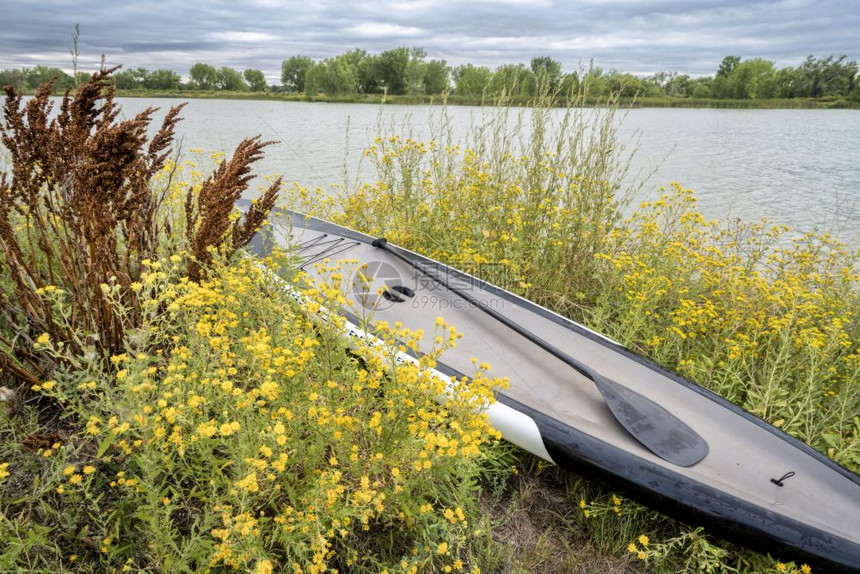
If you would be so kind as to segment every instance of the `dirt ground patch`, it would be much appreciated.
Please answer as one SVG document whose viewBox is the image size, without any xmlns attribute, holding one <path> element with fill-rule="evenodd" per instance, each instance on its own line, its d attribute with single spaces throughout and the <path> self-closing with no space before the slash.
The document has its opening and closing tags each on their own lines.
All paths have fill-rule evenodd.
<svg viewBox="0 0 860 574">
<path fill-rule="evenodd" d="M 567 485 L 568 476 L 561 470 L 553 468 L 534 472 L 526 472 L 510 476 L 503 488 L 497 488 L 496 492 L 484 491 L 481 503 L 485 512 L 490 516 L 493 526 L 493 539 L 502 546 L 504 557 L 499 572 L 510 573 L 559 574 L 632 574 L 644 571 L 634 567 L 626 556 L 611 555 L 595 547 L 578 526 L 581 511 L 575 503 L 569 499 Z"/>
</svg>

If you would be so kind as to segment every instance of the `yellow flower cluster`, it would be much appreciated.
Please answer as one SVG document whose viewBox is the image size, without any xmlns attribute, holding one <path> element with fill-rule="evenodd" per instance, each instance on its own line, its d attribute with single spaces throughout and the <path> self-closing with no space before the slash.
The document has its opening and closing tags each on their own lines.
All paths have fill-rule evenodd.
<svg viewBox="0 0 860 574">
<path fill-rule="evenodd" d="M 786 228 L 763 223 L 731 224 L 705 220 L 696 210 L 693 193 L 673 183 L 672 189 L 656 201 L 644 203 L 623 228 L 615 231 L 608 249 L 595 255 L 604 265 L 605 289 L 598 302 L 599 311 L 612 309 L 612 315 L 602 320 L 612 326 L 611 336 L 640 347 L 658 360 L 709 386 L 834 456 L 850 451 L 856 432 L 851 420 L 833 420 L 832 410 L 857 410 L 856 383 L 860 365 L 860 343 L 856 320 L 860 254 L 827 235 L 790 237 Z M 840 461 L 851 466 L 860 462 L 849 457 Z M 833 431 L 839 438 L 825 439 Z"/>
<path fill-rule="evenodd" d="M 394 137 L 377 139 L 366 153 L 379 169 L 379 181 L 338 195 L 335 199 L 297 185 L 292 202 L 297 208 L 373 235 L 385 235 L 389 241 L 418 250 L 433 258 L 449 263 L 512 290 L 529 293 L 541 302 L 550 301 L 581 277 L 589 277 L 590 255 L 604 242 L 607 229 L 617 216 L 614 186 L 606 179 L 573 173 L 565 163 L 568 158 L 557 150 L 542 152 L 536 157 L 504 152 L 500 157 L 488 158 L 478 149 Z M 553 289 L 545 287 L 533 293 L 535 270 L 544 275 L 542 282 L 552 277 Z M 587 256 L 569 248 L 572 237 L 586 248 Z"/>
<path fill-rule="evenodd" d="M 119 496 L 152 501 L 149 512 L 167 513 L 186 504 L 200 505 L 200 518 L 215 514 L 220 522 L 207 528 L 214 543 L 207 565 L 260 571 L 329 572 L 334 564 L 350 564 L 354 568 L 387 563 L 390 572 L 417 572 L 432 564 L 450 571 L 466 568 L 458 551 L 473 532 L 466 506 L 455 501 L 456 484 L 476 474 L 483 444 L 499 437 L 482 411 L 499 383 L 478 370 L 474 378 L 447 386 L 428 371 L 440 354 L 461 336 L 441 319 L 434 334 L 435 348 L 417 364 L 395 361 L 397 351 L 417 347 L 422 334 L 383 324 L 374 327 L 379 343 L 348 341 L 333 319 L 323 320 L 317 312 L 346 301 L 339 289 L 324 286 L 304 287 L 302 311 L 273 271 L 279 265 L 243 260 L 220 269 L 199 284 L 185 280 L 143 293 L 159 302 L 153 308 L 149 336 L 170 343 L 161 353 L 131 352 L 113 357 L 117 403 L 87 417 L 84 432 L 94 438 L 107 459 L 120 466 L 110 484 Z M 69 466 L 64 493 L 97 474 L 94 465 Z M 379 531 L 390 531 L 409 543 L 398 551 L 379 543 Z"/>
</svg>

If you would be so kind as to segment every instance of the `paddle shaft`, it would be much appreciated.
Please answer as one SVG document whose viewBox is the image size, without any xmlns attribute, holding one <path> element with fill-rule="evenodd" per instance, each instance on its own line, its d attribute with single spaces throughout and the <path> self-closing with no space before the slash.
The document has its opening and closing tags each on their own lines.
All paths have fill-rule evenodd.
<svg viewBox="0 0 860 574">
<path fill-rule="evenodd" d="M 406 263 L 479 309 L 563 362 L 599 385 L 596 379 L 602 377 L 592 369 L 513 321 L 490 307 L 485 301 L 476 298 L 425 269 L 415 262 L 407 258 L 388 246 L 386 238 L 375 239 L 372 246 L 381 248 Z"/>
</svg>

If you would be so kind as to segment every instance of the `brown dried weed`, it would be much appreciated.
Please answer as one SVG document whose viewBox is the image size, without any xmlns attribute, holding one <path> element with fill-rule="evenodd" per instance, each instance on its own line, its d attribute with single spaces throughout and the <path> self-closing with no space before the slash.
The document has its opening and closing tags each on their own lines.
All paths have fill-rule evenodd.
<svg viewBox="0 0 860 574">
<path fill-rule="evenodd" d="M 0 138 L 9 156 L 9 170 L 0 177 L 0 369 L 22 383 L 33 384 L 45 379 L 57 363 L 38 351 L 35 339 L 46 333 L 53 342 L 62 342 L 69 357 L 92 355 L 104 359 L 123 351 L 127 332 L 141 325 L 138 297 L 131 285 L 140 279 L 145 259 L 156 259 L 165 246 L 189 251 L 189 277 L 199 279 L 211 257 L 210 249 L 224 245 L 228 254 L 245 245 L 259 229 L 277 199 L 281 179 L 274 182 L 239 221 L 232 216 L 235 203 L 248 188 L 251 165 L 263 156 L 263 149 L 272 142 L 261 142 L 259 136 L 241 142 L 232 158 L 220 164 L 197 193 L 188 188 L 184 214 L 171 213 L 164 207 L 165 191 L 154 190 L 153 177 L 165 168 L 173 150 L 174 131 L 184 104 L 169 109 L 154 136 L 147 138 L 147 130 L 157 109 L 149 108 L 130 119 L 122 120 L 110 76 L 117 68 L 100 70 L 74 92 L 67 90 L 53 118 L 52 82 L 45 84 L 27 101 L 11 87 L 7 87 Z M 63 290 L 70 313 L 61 320 L 57 317 L 54 302 L 43 295 L 49 285 Z M 185 215 L 185 234 L 174 234 L 181 225 L 180 215 Z M 102 286 L 115 287 L 112 294 Z"/>
</svg>

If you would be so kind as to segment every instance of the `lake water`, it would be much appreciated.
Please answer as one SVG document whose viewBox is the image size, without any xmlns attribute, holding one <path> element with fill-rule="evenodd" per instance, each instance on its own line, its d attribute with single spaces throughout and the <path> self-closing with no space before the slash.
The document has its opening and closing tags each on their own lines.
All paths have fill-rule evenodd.
<svg viewBox="0 0 860 574">
<path fill-rule="evenodd" d="M 800 231 L 826 229 L 855 244 L 860 244 L 860 110 L 724 110 L 702 109 L 634 109 L 625 115 L 620 128 L 623 142 L 638 133 L 641 138 L 633 169 L 656 170 L 642 193 L 654 193 L 657 187 L 676 181 L 696 191 L 702 212 L 709 218 L 771 219 Z M 176 131 L 184 139 L 184 147 L 231 151 L 242 138 L 258 134 L 282 142 L 269 148 L 260 168 L 261 172 L 283 174 L 286 181 L 324 189 L 344 181 L 344 165 L 351 179 L 373 180 L 373 173 L 360 165 L 361 152 L 373 138 L 378 119 L 401 121 L 408 117 L 416 136 L 427 135 L 430 106 L 399 107 L 382 105 L 222 100 L 191 100 Z M 447 110 L 456 133 L 463 133 L 480 108 L 452 106 Z M 181 100 L 121 99 L 126 116 L 151 104 L 165 109 Z"/>
</svg>

